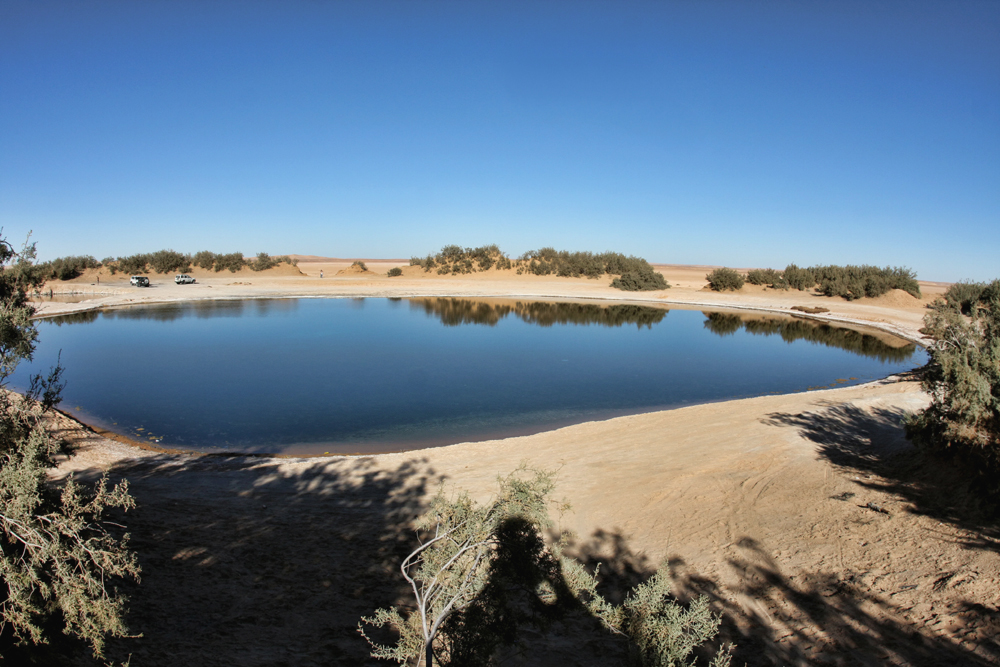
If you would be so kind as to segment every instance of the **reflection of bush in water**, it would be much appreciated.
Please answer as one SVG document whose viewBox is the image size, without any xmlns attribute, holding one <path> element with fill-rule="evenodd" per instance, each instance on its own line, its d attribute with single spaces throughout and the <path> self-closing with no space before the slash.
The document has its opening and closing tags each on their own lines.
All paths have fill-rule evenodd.
<svg viewBox="0 0 1000 667">
<path fill-rule="evenodd" d="M 707 316 L 703 326 L 713 333 L 722 336 L 733 334 L 741 328 L 753 335 L 780 335 L 788 344 L 797 340 L 803 340 L 841 349 L 884 362 L 902 362 L 910 358 L 917 347 L 912 343 L 899 347 L 893 347 L 874 336 L 857 331 L 799 319 L 787 320 L 775 318 L 762 318 L 743 320 L 739 315 L 724 313 L 703 313 Z"/>
<path fill-rule="evenodd" d="M 59 326 L 73 324 L 94 322 L 99 316 L 101 311 L 93 310 L 73 313 L 45 319 Z"/>
<path fill-rule="evenodd" d="M 739 316 L 733 314 L 721 313 L 704 313 L 707 318 L 703 326 L 719 336 L 725 336 L 734 334 L 742 328 L 743 322 Z"/>
<path fill-rule="evenodd" d="M 638 327 L 651 327 L 663 320 L 669 310 L 625 304 L 604 307 L 593 304 L 534 302 L 517 302 L 513 305 L 488 303 L 463 299 L 440 298 L 436 299 L 411 299 L 411 307 L 418 309 L 422 308 L 426 314 L 438 317 L 445 326 L 456 326 L 464 324 L 478 324 L 494 326 L 501 320 L 512 314 L 527 323 L 543 326 L 552 326 L 556 324 L 595 324 L 612 327 L 634 324 Z"/>
<path fill-rule="evenodd" d="M 202 301 L 179 304 L 139 306 L 102 310 L 94 310 L 48 318 L 57 325 L 94 322 L 99 317 L 110 319 L 133 320 L 173 321 L 192 316 L 202 319 L 216 317 L 238 317 L 244 314 L 247 308 L 253 308 L 255 315 L 265 315 L 278 312 L 287 312 L 297 309 L 298 303 L 296 299 L 263 299 L 259 300 L 236 300 Z"/>
</svg>

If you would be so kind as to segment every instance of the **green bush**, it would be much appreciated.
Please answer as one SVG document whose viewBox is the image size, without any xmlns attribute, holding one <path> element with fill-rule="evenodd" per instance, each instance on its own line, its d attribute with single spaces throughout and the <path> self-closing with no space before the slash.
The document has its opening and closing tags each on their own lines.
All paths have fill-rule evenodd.
<svg viewBox="0 0 1000 667">
<path fill-rule="evenodd" d="M 205 270 L 212 270 L 214 267 L 216 259 L 216 254 L 210 251 L 200 251 L 193 256 L 192 261 L 193 264 Z"/>
<path fill-rule="evenodd" d="M 429 255 L 425 258 L 412 257 L 409 264 L 420 266 L 427 272 L 437 268 L 437 274 L 466 274 L 481 271 L 486 271 L 492 268 L 503 269 L 512 268 L 509 258 L 494 244 L 473 248 L 466 248 L 456 245 L 448 245 L 443 247 L 440 252 L 435 255 Z"/>
<path fill-rule="evenodd" d="M 794 264 L 789 264 L 784 271 L 782 277 L 789 287 L 800 291 L 804 291 L 810 289 L 814 286 L 816 281 L 812 272 L 807 269 L 800 268 Z"/>
<path fill-rule="evenodd" d="M 610 603 L 598 590 L 598 578 L 577 561 L 564 555 L 560 540 L 548 545 L 544 536 L 554 528 L 548 513 L 554 484 L 551 473 L 522 468 L 499 480 L 498 494 L 486 504 L 477 503 L 465 493 L 451 499 L 440 492 L 431 502 L 428 512 L 416 522 L 420 545 L 402 561 L 400 569 L 415 592 L 414 600 L 404 608 L 381 608 L 359 622 L 360 633 L 371 644 L 373 658 L 393 660 L 401 664 L 492 665 L 501 647 L 516 645 L 523 629 L 540 636 L 553 621 L 584 622 L 596 619 L 605 629 L 621 638 L 643 667 L 692 667 L 692 654 L 717 636 L 721 618 L 710 610 L 708 597 L 699 597 L 686 607 L 670 596 L 670 578 L 666 567 L 631 590 L 621 604 Z M 381 644 L 368 635 L 371 628 L 385 628 L 398 634 L 394 644 Z M 710 666 L 728 667 L 732 648 L 721 646 Z"/>
<path fill-rule="evenodd" d="M 151 258 L 149 254 L 143 254 L 141 253 L 124 257 L 119 257 L 117 261 L 118 270 L 127 274 L 139 274 L 147 272 L 147 268 Z"/>
<path fill-rule="evenodd" d="M 853 300 L 864 297 L 877 297 L 885 294 L 893 289 L 903 290 L 918 298 L 922 295 L 913 271 L 900 267 L 887 267 L 883 268 L 867 265 L 857 266 L 853 265 L 841 266 L 812 266 L 810 270 L 819 286 L 819 291 L 826 296 L 839 296 L 849 300 Z"/>
<path fill-rule="evenodd" d="M 746 282 L 756 286 L 772 285 L 776 282 L 782 280 L 782 273 L 768 267 L 768 269 L 755 269 L 748 271 L 746 278 Z"/>
<path fill-rule="evenodd" d="M 387 272 L 388 277 L 397 277 L 402 275 L 402 269 L 399 267 L 393 267 Z"/>
<path fill-rule="evenodd" d="M 906 423 L 907 435 L 917 444 L 927 449 L 953 454 L 972 463 L 983 475 L 990 494 L 1000 499 L 1000 371 L 1000 280 L 995 280 L 984 287 L 976 300 L 968 304 L 968 316 L 962 314 L 963 301 L 956 296 L 954 306 L 940 300 L 925 317 L 923 332 L 934 340 L 928 350 L 931 358 L 923 378 L 923 386 L 931 397 L 931 405 Z"/>
<path fill-rule="evenodd" d="M 659 273 L 654 271 L 651 268 L 638 271 L 630 271 L 623 274 L 619 277 L 612 280 L 611 287 L 627 291 L 641 291 L 662 290 L 670 287 L 664 277 Z"/>
<path fill-rule="evenodd" d="M 744 277 L 738 272 L 733 269 L 724 267 L 717 269 L 706 275 L 710 288 L 715 291 L 738 290 L 742 288 L 744 283 Z"/>
<path fill-rule="evenodd" d="M 987 286 L 986 283 L 962 281 L 950 285 L 944 295 L 944 299 L 946 306 L 960 312 L 964 315 L 971 315 L 973 306 L 977 304 L 982 296 Z M 937 302 L 930 307 L 937 309 L 942 306 Z"/>
<path fill-rule="evenodd" d="M 247 262 L 247 266 L 254 271 L 262 271 L 270 269 L 276 266 L 280 263 L 277 258 L 273 258 L 263 251 L 257 254 L 256 259 Z"/>
<path fill-rule="evenodd" d="M 242 269 L 246 264 L 244 257 L 242 252 L 235 252 L 226 254 L 216 254 L 214 257 L 214 263 L 213 268 L 215 272 L 220 272 L 227 269 L 234 273 Z"/>
<path fill-rule="evenodd" d="M 351 268 L 359 268 L 363 271 L 368 271 L 368 269 L 366 265 L 363 261 L 357 260 L 359 261 L 355 261 L 351 264 Z"/>
<path fill-rule="evenodd" d="M 189 256 L 170 250 L 160 250 L 149 255 L 149 262 L 155 272 L 162 274 L 171 273 L 186 273 L 191 270 L 191 262 Z"/>
<path fill-rule="evenodd" d="M 126 600 L 115 593 L 115 583 L 123 577 L 138 578 L 139 566 L 119 522 L 112 523 L 105 515 L 109 510 L 134 508 L 126 481 L 109 489 L 106 475 L 93 485 L 80 484 L 71 477 L 58 486 L 49 477 L 62 445 L 45 428 L 45 415 L 60 401 L 62 368 L 53 368 L 47 376 L 33 376 L 24 395 L 5 389 L 19 363 L 31 359 L 38 333 L 31 318 L 35 310 L 26 299 L 26 292 L 39 286 L 38 272 L 32 270 L 33 245 L 17 253 L 0 237 L 0 449 L 0 575 L 3 585 L 0 602 L 4 641 L 0 651 L 7 652 L 9 642 L 41 644 L 61 626 L 63 633 L 86 640 L 100 657 L 106 636 L 121 637 L 129 635 L 124 622 Z"/>
<path fill-rule="evenodd" d="M 84 270 L 91 268 L 99 268 L 101 264 L 94 257 L 89 256 L 71 256 L 63 257 L 37 265 L 37 273 L 44 280 L 54 279 L 63 280 L 70 280 L 82 274 Z"/>
<path fill-rule="evenodd" d="M 428 255 L 425 259 L 414 256 L 410 260 L 410 266 L 421 266 L 426 273 L 436 269 L 437 274 L 465 274 L 493 269 L 504 270 L 515 268 L 519 276 L 525 273 L 542 276 L 577 277 L 598 278 L 606 274 L 623 277 L 612 282 L 612 286 L 622 289 L 637 290 L 665 289 L 669 286 L 660 274 L 654 272 L 652 266 L 644 259 L 612 252 L 601 253 L 557 251 L 552 246 L 526 252 L 518 259 L 513 261 L 495 245 L 488 245 L 475 248 L 465 248 L 455 245 L 448 245 L 435 255 Z"/>
</svg>

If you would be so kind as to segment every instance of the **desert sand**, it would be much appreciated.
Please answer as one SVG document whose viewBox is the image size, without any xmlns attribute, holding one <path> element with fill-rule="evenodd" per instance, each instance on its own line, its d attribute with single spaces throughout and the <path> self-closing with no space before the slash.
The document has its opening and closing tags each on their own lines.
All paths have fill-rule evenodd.
<svg viewBox="0 0 1000 667">
<path fill-rule="evenodd" d="M 131 628 L 143 637 L 111 641 L 108 657 L 138 665 L 374 665 L 355 627 L 361 614 L 407 599 L 397 563 L 416 543 L 409 524 L 434 492 L 465 489 L 486 500 L 499 476 L 525 464 L 557 471 L 557 496 L 571 503 L 557 527 L 576 535 L 571 552 L 599 570 L 612 598 L 662 565 L 669 567 L 681 600 L 704 593 L 723 617 L 722 639 L 738 643 L 736 665 L 844 664 L 952 665 L 1000 663 L 1000 531 L 977 515 L 974 501 L 954 490 L 961 474 L 938 462 L 930 467 L 904 438 L 899 420 L 929 401 L 915 377 L 906 376 L 853 387 L 718 403 L 580 424 L 529 436 L 380 456 L 294 459 L 202 456 L 148 451 L 104 438 L 64 416 L 55 417 L 52 428 L 78 448 L 55 473 L 128 478 L 139 507 L 124 517 L 143 568 L 142 583 L 128 586 Z M 926 306 L 946 285 L 923 283 L 923 300 L 901 292 L 855 302 L 749 287 L 738 293 L 712 293 L 704 287 L 708 267 L 657 266 L 674 287 L 660 292 L 624 293 L 599 280 L 517 276 L 511 271 L 442 278 L 408 266 L 401 277 L 386 278 L 386 270 L 406 263 L 365 260 L 371 274 L 337 274 L 352 263 L 311 258 L 276 274 L 195 272 L 196 285 L 174 285 L 171 276 L 155 276 L 149 289 L 131 288 L 125 277 L 91 274 L 52 286 L 54 292 L 76 292 L 83 302 L 43 302 L 41 315 L 143 303 L 212 298 L 442 296 L 607 300 L 790 313 L 793 306 L 829 308 L 816 319 L 870 326 L 917 341 Z M 608 665 L 615 641 L 599 632 L 584 634 L 556 627 L 548 637 L 528 637 L 532 649 L 515 664 Z M 82 648 L 59 648 L 79 664 L 91 664 Z"/>
</svg>

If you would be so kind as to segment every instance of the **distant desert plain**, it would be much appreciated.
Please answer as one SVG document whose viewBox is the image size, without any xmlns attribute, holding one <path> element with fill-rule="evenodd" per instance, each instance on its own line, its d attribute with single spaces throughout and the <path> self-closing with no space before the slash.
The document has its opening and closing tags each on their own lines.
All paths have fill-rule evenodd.
<svg viewBox="0 0 1000 667">
<path fill-rule="evenodd" d="M 496 489 L 496 479 L 523 464 L 556 472 L 556 495 L 572 507 L 557 518 L 557 529 L 574 534 L 569 552 L 598 570 L 608 595 L 614 598 L 661 566 L 668 567 L 681 601 L 705 594 L 724 619 L 719 640 L 737 644 L 733 665 L 923 665 L 1000 664 L 1000 534 L 977 515 L 974 499 L 953 491 L 962 475 L 944 465 L 929 465 L 905 438 L 900 420 L 929 403 L 916 372 L 856 386 L 715 403 L 586 423 L 521 437 L 376 456 L 297 458 L 202 455 L 153 450 L 104 436 L 60 413 L 52 426 L 77 449 L 58 466 L 57 475 L 126 477 L 139 506 L 124 517 L 143 570 L 141 584 L 128 584 L 130 629 L 141 637 L 109 641 L 108 658 L 137 665 L 376 665 L 357 629 L 358 618 L 381 606 L 408 602 L 398 562 L 417 544 L 411 523 L 434 493 L 467 490 L 483 501 Z M 299 262 L 262 272 L 194 271 L 195 285 L 174 285 L 173 276 L 150 275 L 152 287 L 133 288 L 125 276 L 93 268 L 75 280 L 48 284 L 54 293 L 76 293 L 86 301 L 40 303 L 39 316 L 149 303 L 236 298 L 452 296 L 461 298 L 654 303 L 676 308 L 794 314 L 793 306 L 829 309 L 811 318 L 844 325 L 869 327 L 917 342 L 927 307 L 948 284 L 921 282 L 922 299 L 901 291 L 855 301 L 746 285 L 740 292 L 710 292 L 704 276 L 715 267 L 655 265 L 672 287 L 655 292 L 622 292 L 600 279 L 518 275 L 512 269 L 445 277 L 399 260 L 365 259 L 366 273 L 350 267 L 355 260 L 298 256 Z M 532 638 L 516 665 L 604 665 L 614 638 L 556 628 L 548 636 Z M 74 663 L 92 664 L 85 651 L 78 651 Z M 385 275 L 399 265 L 402 276 Z"/>
</svg>

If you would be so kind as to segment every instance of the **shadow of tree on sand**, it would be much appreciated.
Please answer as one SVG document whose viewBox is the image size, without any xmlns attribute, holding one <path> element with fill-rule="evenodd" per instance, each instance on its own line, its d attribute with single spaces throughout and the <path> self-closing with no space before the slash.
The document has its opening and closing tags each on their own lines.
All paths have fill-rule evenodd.
<svg viewBox="0 0 1000 667">
<path fill-rule="evenodd" d="M 737 545 L 738 555 L 727 560 L 731 575 L 726 585 L 693 571 L 681 558 L 671 558 L 668 563 L 674 585 L 673 594 L 684 603 L 704 594 L 723 618 L 719 638 L 712 644 L 736 643 L 733 665 L 766 666 L 781 665 L 994 665 L 1000 662 L 1000 645 L 987 639 L 963 644 L 907 622 L 892 603 L 864 592 L 832 573 L 816 572 L 787 576 L 755 541 L 744 537 Z M 591 569 L 599 565 L 604 595 L 622 598 L 628 590 L 652 575 L 656 567 L 643 555 L 632 551 L 620 533 L 596 532 L 588 542 L 575 546 L 575 555 Z M 997 610 L 969 604 L 970 617 L 978 615 L 981 624 L 1000 629 L 1000 615 Z M 703 665 L 709 654 L 701 653 L 700 661 Z"/>
<path fill-rule="evenodd" d="M 360 616 L 405 600 L 407 591 L 397 567 L 414 545 L 411 521 L 424 510 L 423 499 L 442 479 L 421 460 L 409 460 L 388 471 L 365 459 L 291 462 L 247 457 L 197 457 L 156 456 L 118 467 L 111 476 L 127 478 L 138 507 L 123 517 L 142 567 L 142 583 L 122 586 L 129 599 L 128 627 L 142 637 L 108 641 L 107 656 L 117 664 L 132 656 L 133 665 L 350 665 L 385 664 L 369 658 L 369 647 L 356 631 Z M 77 664 L 96 664 L 80 652 L 72 661 Z"/>
<path fill-rule="evenodd" d="M 796 428 L 802 436 L 816 443 L 821 456 L 843 470 L 865 476 L 855 480 L 866 488 L 894 495 L 907 501 L 911 513 L 927 516 L 960 529 L 962 544 L 968 548 L 1000 552 L 1000 529 L 994 509 L 983 503 L 983 498 L 968 484 L 973 476 L 959 464 L 918 450 L 905 437 L 901 422 L 909 414 L 902 409 L 888 408 L 864 409 L 851 404 L 828 403 L 820 411 L 800 413 L 771 413 L 764 419 L 764 423 L 772 426 Z"/>
</svg>

